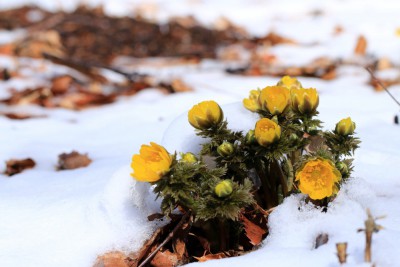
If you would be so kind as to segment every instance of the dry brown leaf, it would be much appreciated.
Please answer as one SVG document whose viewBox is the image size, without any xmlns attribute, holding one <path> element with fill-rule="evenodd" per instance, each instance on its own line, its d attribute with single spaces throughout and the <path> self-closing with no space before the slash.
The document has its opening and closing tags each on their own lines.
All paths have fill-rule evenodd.
<svg viewBox="0 0 400 267">
<path fill-rule="evenodd" d="M 384 70 L 389 69 L 393 67 L 393 65 L 389 58 L 385 57 L 383 57 L 378 60 L 376 69 L 379 70 Z"/>
<path fill-rule="evenodd" d="M 240 216 L 240 220 L 242 221 L 246 235 L 249 239 L 251 244 L 255 246 L 260 244 L 262 242 L 263 238 L 263 236 L 268 232 L 262 228 L 249 220 L 243 214 Z"/>
<path fill-rule="evenodd" d="M 379 79 L 379 81 L 378 81 L 375 79 L 371 78 L 370 83 L 370 85 L 372 85 L 376 91 L 382 91 L 386 90 L 382 87 L 382 85 L 388 88 L 391 86 L 400 84 L 400 78 L 392 79 Z"/>
<path fill-rule="evenodd" d="M 179 263 L 178 255 L 167 250 L 165 251 L 159 251 L 152 260 L 150 264 L 154 267 L 173 267 L 178 265 Z"/>
<path fill-rule="evenodd" d="M 338 35 L 342 33 L 343 33 L 344 29 L 341 25 L 337 25 L 334 27 L 333 34 L 334 35 Z"/>
<path fill-rule="evenodd" d="M 67 75 L 61 75 L 63 76 L 58 76 L 52 79 L 51 84 L 52 82 L 51 90 L 55 96 L 56 95 L 63 94 L 67 92 L 71 85 L 73 80 L 71 76 Z"/>
<path fill-rule="evenodd" d="M 284 37 L 274 32 L 270 32 L 269 34 L 263 37 L 256 39 L 258 43 L 265 45 L 269 45 L 274 46 L 280 44 L 296 44 L 297 42 L 292 39 Z"/>
<path fill-rule="evenodd" d="M 0 54 L 11 56 L 14 56 L 15 54 L 15 44 L 9 43 L 11 44 L 5 44 L 0 46 Z"/>
<path fill-rule="evenodd" d="M 323 233 L 319 234 L 316 238 L 315 245 L 315 249 L 316 249 L 325 244 L 329 241 L 329 235 L 325 233 Z"/>
<path fill-rule="evenodd" d="M 38 32 L 33 33 L 29 36 L 15 43 L 15 51 L 16 55 L 23 57 L 43 58 L 43 53 L 46 53 L 59 56 L 63 56 L 63 49 L 60 36 L 58 32 L 53 30 Z"/>
<path fill-rule="evenodd" d="M 209 260 L 219 259 L 226 258 L 229 256 L 226 253 L 222 252 L 214 254 L 208 254 L 201 257 L 193 257 L 200 262 L 205 262 Z"/>
<path fill-rule="evenodd" d="M 60 170 L 66 170 L 80 168 L 88 166 L 92 161 L 87 155 L 88 154 L 81 154 L 75 151 L 70 152 L 72 153 L 63 153 L 59 155 L 58 163 L 58 167 L 56 167 Z"/>
<path fill-rule="evenodd" d="M 366 53 L 367 46 L 367 42 L 366 38 L 362 35 L 361 34 L 358 38 L 356 46 L 354 50 L 354 53 L 357 55 L 364 56 Z"/>
<path fill-rule="evenodd" d="M 329 80 L 336 78 L 336 70 L 338 63 L 337 61 L 324 57 L 318 58 L 314 60 L 308 64 L 303 66 L 283 66 L 276 63 L 266 62 L 264 58 L 259 55 L 254 55 L 253 59 L 250 66 L 242 68 L 232 69 L 227 69 L 228 73 L 249 75 L 253 76 L 268 75 L 281 77 L 286 75 L 293 76 L 297 76 L 314 77 Z"/>
<path fill-rule="evenodd" d="M 73 109 L 77 110 L 89 107 L 94 106 L 102 105 L 111 103 L 115 101 L 115 95 L 108 95 L 86 92 L 72 92 L 74 93 L 69 93 L 62 97 L 57 105 L 64 108 Z"/>
<path fill-rule="evenodd" d="M 114 252 L 109 252 L 97 257 L 96 261 L 93 266 L 94 267 L 130 267 L 128 263 L 127 256 L 123 253 L 119 251 L 112 251 Z"/>
<path fill-rule="evenodd" d="M 171 81 L 171 86 L 174 92 L 184 92 L 193 91 L 193 88 L 191 87 L 180 79 L 176 78 Z"/>
<path fill-rule="evenodd" d="M 19 113 L 2 113 L 0 114 L 10 119 L 17 120 L 23 120 L 33 118 L 43 118 L 47 116 L 42 115 L 38 116 L 34 115 Z"/>
<path fill-rule="evenodd" d="M 6 166 L 5 175 L 11 176 L 22 172 L 23 171 L 27 169 L 33 168 L 36 164 L 31 158 L 28 158 L 24 159 L 20 159 L 22 160 L 15 159 L 11 159 L 7 161 L 6 162 Z"/>
<path fill-rule="evenodd" d="M 22 91 L 12 90 L 11 91 L 11 96 L 8 98 L 0 101 L 9 105 L 35 104 L 42 106 L 48 107 L 52 106 L 48 99 L 52 97 L 52 93 L 50 89 L 45 87 L 40 87 L 33 89 L 29 89 L 29 88 Z"/>
</svg>

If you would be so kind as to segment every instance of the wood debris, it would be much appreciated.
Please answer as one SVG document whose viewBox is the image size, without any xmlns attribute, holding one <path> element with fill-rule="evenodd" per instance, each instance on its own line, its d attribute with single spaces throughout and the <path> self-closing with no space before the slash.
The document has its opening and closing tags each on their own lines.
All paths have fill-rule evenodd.
<svg viewBox="0 0 400 267">
<path fill-rule="evenodd" d="M 346 263 L 347 259 L 347 242 L 342 242 L 344 243 L 338 243 L 336 244 L 337 252 L 338 259 L 340 264 L 342 264 Z"/>
</svg>

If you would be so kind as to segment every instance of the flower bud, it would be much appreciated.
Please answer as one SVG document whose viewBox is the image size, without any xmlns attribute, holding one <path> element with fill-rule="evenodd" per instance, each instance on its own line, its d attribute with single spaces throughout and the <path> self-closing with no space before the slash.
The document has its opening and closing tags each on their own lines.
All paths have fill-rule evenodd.
<svg viewBox="0 0 400 267">
<path fill-rule="evenodd" d="M 234 151 L 234 147 L 231 143 L 227 142 L 223 142 L 222 144 L 218 146 L 217 151 L 220 156 L 225 157 L 232 155 L 232 154 Z"/>
<path fill-rule="evenodd" d="M 198 160 L 196 156 L 192 153 L 190 152 L 186 152 L 188 153 L 183 154 L 181 160 L 186 163 L 196 163 Z"/>
<path fill-rule="evenodd" d="M 292 109 L 297 113 L 306 115 L 311 114 L 315 112 L 319 104 L 319 96 L 317 90 L 314 88 L 293 88 L 291 91 L 291 95 Z"/>
<path fill-rule="evenodd" d="M 350 117 L 349 117 L 339 121 L 336 125 L 335 132 L 340 135 L 345 136 L 347 136 L 353 134 L 355 130 L 356 126 L 354 122 L 352 121 Z"/>
<path fill-rule="evenodd" d="M 294 133 L 292 133 L 291 135 L 290 133 L 289 140 L 293 143 L 294 143 L 298 141 L 299 139 L 298 135 Z"/>
<path fill-rule="evenodd" d="M 245 138 L 245 143 L 249 145 L 255 143 L 256 141 L 254 130 L 249 130 L 246 135 Z"/>
<path fill-rule="evenodd" d="M 217 196 L 221 198 L 228 196 L 232 193 L 233 189 L 233 186 L 232 181 L 227 179 L 220 182 L 216 185 L 214 191 Z"/>
<path fill-rule="evenodd" d="M 243 104 L 245 108 L 253 112 L 257 112 L 256 111 L 261 109 L 261 106 L 259 100 L 260 90 L 251 90 L 248 98 L 243 99 Z"/>
<path fill-rule="evenodd" d="M 255 129 L 255 137 L 259 145 L 266 147 L 279 140 L 281 135 L 281 128 L 278 124 L 271 120 L 266 118 L 264 118 L 259 120 L 256 124 Z"/>
<path fill-rule="evenodd" d="M 214 101 L 203 101 L 198 104 L 193 106 L 191 110 L 189 110 L 188 114 L 188 118 L 189 122 L 194 128 L 202 130 L 208 129 L 221 123 L 223 119 L 223 112 L 219 105 Z"/>
<path fill-rule="evenodd" d="M 282 86 L 288 88 L 288 89 L 297 88 L 302 88 L 302 86 L 300 82 L 295 78 L 289 77 L 291 76 L 285 75 L 287 76 L 282 77 L 278 83 L 277 84 L 278 86 Z"/>
<path fill-rule="evenodd" d="M 289 106 L 290 100 L 290 92 L 288 88 L 281 86 L 267 86 L 266 88 L 262 89 L 259 99 L 261 104 L 264 109 L 268 111 L 273 115 L 278 115 L 286 111 L 286 110 Z"/>
<path fill-rule="evenodd" d="M 347 177 L 349 173 L 349 170 L 347 164 L 344 163 L 344 162 L 340 162 L 336 164 L 336 168 L 339 170 L 343 177 Z"/>
</svg>

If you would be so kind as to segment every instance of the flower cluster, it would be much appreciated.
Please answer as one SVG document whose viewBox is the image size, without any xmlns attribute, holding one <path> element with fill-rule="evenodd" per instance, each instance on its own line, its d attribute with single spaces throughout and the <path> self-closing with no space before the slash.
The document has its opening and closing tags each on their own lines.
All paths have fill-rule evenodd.
<svg viewBox="0 0 400 267">
<path fill-rule="evenodd" d="M 258 114 L 260 118 L 247 133 L 233 131 L 229 128 L 222 109 L 215 101 L 203 101 L 193 106 L 188 112 L 188 121 L 195 129 L 197 135 L 207 138 L 199 155 L 195 155 L 191 152 L 171 155 L 161 146 L 154 143 L 141 146 L 140 153 L 132 157 L 133 176 L 137 181 L 153 183 L 156 195 L 162 198 L 161 211 L 167 216 L 177 209 L 184 213 L 190 212 L 196 220 L 207 221 L 215 219 L 237 221 L 244 212 L 255 212 L 254 207 L 261 209 L 270 209 L 280 204 L 284 198 L 293 193 L 304 193 L 307 200 L 317 205 L 326 206 L 340 190 L 340 186 L 352 173 L 352 156 L 359 143 L 358 138 L 354 137 L 355 123 L 349 118 L 340 120 L 332 131 L 322 131 L 321 121 L 317 119 L 319 100 L 319 94 L 315 88 L 304 88 L 296 78 L 285 76 L 277 84 L 260 89 L 250 91 L 249 97 L 243 100 L 244 107 L 251 112 Z"/>
</svg>

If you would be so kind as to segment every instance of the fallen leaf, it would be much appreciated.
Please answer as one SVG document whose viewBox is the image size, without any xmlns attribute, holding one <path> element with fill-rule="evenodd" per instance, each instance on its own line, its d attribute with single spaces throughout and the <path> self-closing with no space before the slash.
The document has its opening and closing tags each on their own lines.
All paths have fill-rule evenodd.
<svg viewBox="0 0 400 267">
<path fill-rule="evenodd" d="M 211 254 L 207 254 L 201 257 L 193 257 L 200 262 L 205 262 L 209 260 L 219 259 L 226 258 L 229 256 L 223 252 L 219 252 L 221 253 Z"/>
<path fill-rule="evenodd" d="M 71 85 L 73 80 L 71 76 L 67 75 L 61 75 L 63 76 L 59 76 L 52 79 L 51 84 L 52 82 L 51 90 L 54 95 L 56 95 L 63 94 L 67 92 Z"/>
<path fill-rule="evenodd" d="M 172 267 L 177 266 L 179 262 L 178 255 L 167 250 L 163 251 L 158 251 L 155 256 L 152 260 L 150 264 L 154 267 Z"/>
<path fill-rule="evenodd" d="M 20 173 L 25 170 L 28 169 L 32 168 L 37 164 L 30 158 L 25 158 L 27 159 L 16 160 L 18 159 L 13 159 L 6 161 L 6 168 L 5 173 L 6 175 L 11 176 Z"/>
<path fill-rule="evenodd" d="M 69 93 L 60 98 L 60 99 L 59 103 L 55 103 L 55 105 L 65 108 L 70 109 L 78 110 L 89 107 L 94 106 L 102 105 L 111 103 L 115 101 L 115 95 L 107 95 L 95 93 L 85 92 L 72 92 L 74 93 Z"/>
<path fill-rule="evenodd" d="M 173 79 L 171 82 L 171 86 L 174 92 L 186 92 L 193 91 L 193 88 L 191 87 L 180 79 L 176 78 L 178 79 Z"/>
<path fill-rule="evenodd" d="M 13 56 L 15 55 L 15 44 L 5 44 L 0 46 L 0 54 L 4 55 Z"/>
<path fill-rule="evenodd" d="M 188 262 L 188 255 L 187 251 L 186 244 L 187 237 L 191 228 L 191 221 L 188 221 L 182 225 L 180 229 L 176 232 L 174 237 L 172 241 L 172 245 L 173 251 L 180 263 L 184 263 Z"/>
<path fill-rule="evenodd" d="M 337 25 L 334 27 L 333 34 L 334 35 L 338 35 L 342 33 L 343 33 L 344 29 L 341 25 Z"/>
<path fill-rule="evenodd" d="M 297 42 L 292 39 L 284 37 L 274 32 L 270 32 L 269 34 L 265 36 L 260 38 L 256 38 L 256 43 L 274 46 L 280 44 L 296 44 Z"/>
<path fill-rule="evenodd" d="M 315 245 L 315 249 L 316 249 L 325 244 L 329 241 L 329 238 L 328 234 L 324 233 L 319 234 L 316 238 Z"/>
<path fill-rule="evenodd" d="M 336 78 L 337 75 L 336 70 L 339 61 L 325 57 L 317 58 L 308 64 L 301 66 L 284 66 L 277 63 L 272 63 L 269 61 L 265 62 L 264 56 L 260 55 L 255 55 L 249 66 L 236 68 L 232 68 L 225 70 L 229 73 L 236 74 L 240 74 L 254 76 L 259 76 L 268 75 L 280 77 L 287 75 L 291 76 L 295 76 L 314 77 L 329 80 Z"/>
<path fill-rule="evenodd" d="M 391 63 L 390 59 L 386 57 L 383 57 L 378 60 L 376 65 L 377 65 L 376 69 L 379 71 L 388 69 L 393 68 L 393 64 Z"/>
<path fill-rule="evenodd" d="M 128 263 L 127 256 L 123 253 L 119 251 L 112 251 L 114 252 L 109 252 L 97 257 L 96 261 L 93 266 L 94 267 L 130 267 Z"/>
<path fill-rule="evenodd" d="M 162 239 L 166 234 L 170 232 L 177 222 L 181 216 L 177 216 L 172 218 L 171 222 L 162 227 L 157 229 L 153 234 L 143 245 L 141 249 L 137 252 L 133 253 L 129 255 L 130 267 L 137 267 L 142 260 L 145 260 L 148 255 L 152 253 L 158 246 L 163 240 Z"/>
<path fill-rule="evenodd" d="M 356 46 L 354 50 L 354 53 L 357 55 L 364 56 L 366 54 L 367 42 L 366 38 L 362 35 L 361 34 L 358 38 Z"/>
<path fill-rule="evenodd" d="M 0 114 L 10 119 L 17 120 L 23 120 L 33 118 L 43 118 L 47 116 L 42 115 L 39 116 L 35 115 L 25 114 L 21 113 L 2 113 Z"/>
<path fill-rule="evenodd" d="M 246 235 L 249 239 L 251 244 L 255 246 L 260 244 L 262 241 L 264 236 L 267 232 L 267 231 L 259 226 L 252 222 L 248 219 L 242 214 L 240 217 L 241 222 L 242 221 Z"/>
<path fill-rule="evenodd" d="M 15 54 L 22 57 L 43 58 L 43 53 L 45 53 L 59 56 L 63 56 L 63 49 L 60 36 L 58 32 L 53 30 L 38 32 L 33 33 L 24 39 L 20 40 L 15 43 Z"/>
<path fill-rule="evenodd" d="M 58 166 L 57 168 L 60 170 L 66 170 L 80 168 L 88 166 L 92 161 L 87 155 L 88 154 L 81 154 L 75 151 L 70 152 L 72 153 L 64 153 L 59 155 Z"/>
</svg>

